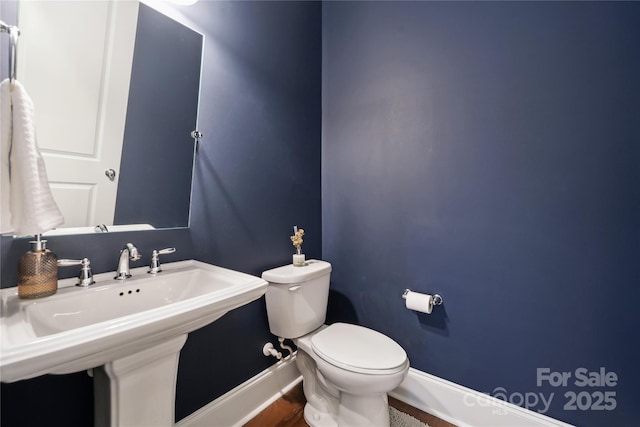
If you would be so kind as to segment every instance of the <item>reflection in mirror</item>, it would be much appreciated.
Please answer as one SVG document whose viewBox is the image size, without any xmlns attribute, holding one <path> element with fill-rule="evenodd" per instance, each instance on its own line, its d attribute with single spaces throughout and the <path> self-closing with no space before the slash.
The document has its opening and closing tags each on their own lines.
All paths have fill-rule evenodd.
<svg viewBox="0 0 640 427">
<path fill-rule="evenodd" d="M 21 0 L 18 9 L 18 25 L 21 29 L 18 65 L 18 77 L 28 90 L 35 104 L 38 142 L 44 158 L 54 196 L 65 217 L 65 228 L 72 232 L 94 232 L 95 225 L 104 224 L 109 230 L 128 229 L 131 224 L 146 224 L 154 228 L 188 227 L 194 151 L 194 141 L 190 134 L 196 128 L 203 36 L 146 5 L 135 1 L 109 0 L 85 2 L 49 0 L 45 1 Z"/>
</svg>

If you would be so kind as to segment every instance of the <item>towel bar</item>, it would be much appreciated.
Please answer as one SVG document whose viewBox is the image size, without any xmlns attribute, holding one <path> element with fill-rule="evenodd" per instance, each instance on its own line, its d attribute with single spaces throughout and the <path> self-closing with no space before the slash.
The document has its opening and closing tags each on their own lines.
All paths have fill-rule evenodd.
<svg viewBox="0 0 640 427">
<path fill-rule="evenodd" d="M 16 77 L 17 46 L 18 40 L 18 36 L 20 35 L 20 31 L 17 26 L 12 26 L 0 21 L 0 32 L 4 32 L 8 33 L 10 37 L 9 60 L 9 76 L 10 82 L 14 81 Z"/>
</svg>

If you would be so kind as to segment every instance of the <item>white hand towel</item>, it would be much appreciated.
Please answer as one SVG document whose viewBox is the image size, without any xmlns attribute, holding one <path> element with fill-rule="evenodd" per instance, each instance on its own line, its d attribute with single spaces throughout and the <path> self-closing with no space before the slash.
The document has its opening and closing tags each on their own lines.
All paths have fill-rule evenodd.
<svg viewBox="0 0 640 427">
<path fill-rule="evenodd" d="M 0 233 L 4 234 L 12 232 L 10 204 L 10 181 L 9 172 L 11 136 L 11 111 L 9 86 L 5 81 L 0 84 L 0 199 Z"/>
<path fill-rule="evenodd" d="M 18 235 L 31 235 L 40 234 L 63 224 L 64 219 L 52 196 L 43 159 L 40 153 L 36 140 L 33 103 L 23 86 L 16 80 L 11 84 L 7 78 L 0 84 L 1 114 L 0 122 L 2 129 L 0 136 L 1 141 L 1 170 L 2 187 L 1 234 L 12 233 Z"/>
</svg>

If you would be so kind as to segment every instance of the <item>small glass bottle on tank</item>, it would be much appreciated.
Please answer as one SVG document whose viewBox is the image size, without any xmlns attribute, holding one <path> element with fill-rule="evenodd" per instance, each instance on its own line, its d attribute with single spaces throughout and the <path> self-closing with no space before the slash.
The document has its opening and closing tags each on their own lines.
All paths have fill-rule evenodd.
<svg viewBox="0 0 640 427">
<path fill-rule="evenodd" d="M 290 238 L 294 247 L 296 247 L 297 253 L 293 255 L 293 266 L 304 266 L 305 262 L 305 255 L 301 253 L 301 248 L 303 241 L 302 237 L 304 234 L 304 230 L 300 229 L 296 226 L 293 227 L 294 233 Z"/>
</svg>

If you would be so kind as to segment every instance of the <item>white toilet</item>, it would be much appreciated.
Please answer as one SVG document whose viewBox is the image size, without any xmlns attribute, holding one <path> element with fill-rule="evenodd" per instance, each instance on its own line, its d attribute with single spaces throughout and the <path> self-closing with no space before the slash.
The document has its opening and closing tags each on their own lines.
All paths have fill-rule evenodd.
<svg viewBox="0 0 640 427">
<path fill-rule="evenodd" d="M 337 322 L 329 326 L 324 325 L 328 300 L 331 266 L 328 262 L 310 259 L 302 266 L 287 265 L 263 272 L 262 278 L 270 283 L 265 294 L 270 331 L 277 336 L 292 339 L 298 348 L 296 363 L 303 376 L 303 388 L 307 402 L 304 412 L 306 422 L 312 427 L 339 426 L 389 426 L 389 420 L 387 392 L 397 387 L 404 379 L 409 368 L 409 361 L 403 348 L 389 337 L 365 327 Z"/>
</svg>

